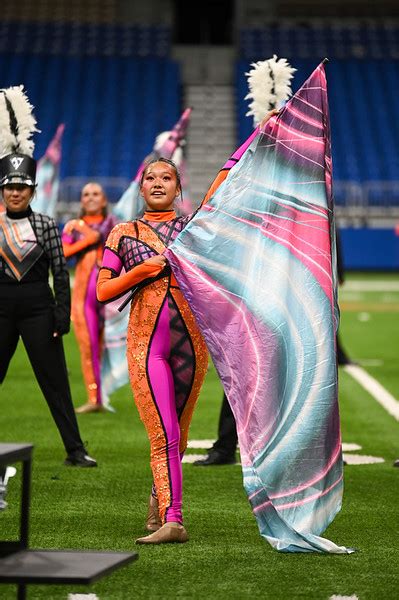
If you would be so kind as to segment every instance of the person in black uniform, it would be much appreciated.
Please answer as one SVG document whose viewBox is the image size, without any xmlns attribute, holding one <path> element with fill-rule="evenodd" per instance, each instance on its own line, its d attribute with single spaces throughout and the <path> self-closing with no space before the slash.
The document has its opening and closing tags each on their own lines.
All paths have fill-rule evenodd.
<svg viewBox="0 0 399 600">
<path fill-rule="evenodd" d="M 29 205 L 35 192 L 36 162 L 29 153 L 33 148 L 33 143 L 21 138 L 27 125 L 18 120 L 17 113 L 21 117 L 21 104 L 26 106 L 26 114 L 31 108 L 21 86 L 0 90 L 0 115 L 2 124 L 8 114 L 10 126 L 7 131 L 0 130 L 0 191 L 6 210 L 0 214 L 0 384 L 4 381 L 11 360 L 21 336 L 36 378 L 46 400 L 63 442 L 67 455 L 64 464 L 69 466 L 88 467 L 97 467 L 96 460 L 89 456 L 82 442 L 73 406 L 62 340 L 62 335 L 68 332 L 70 327 L 70 283 L 59 232 L 54 220 L 46 215 L 33 212 Z M 52 272 L 54 293 L 49 286 L 49 268 Z M 28 127 L 32 124 L 32 118 L 27 114 Z"/>
<path fill-rule="evenodd" d="M 336 245 L 337 267 L 338 284 L 343 286 L 345 279 L 345 271 L 343 259 L 342 246 L 339 229 L 337 227 L 336 232 Z M 338 331 L 336 337 L 337 359 L 337 363 L 341 366 L 354 364 L 347 354 L 343 347 L 340 338 Z"/>
</svg>

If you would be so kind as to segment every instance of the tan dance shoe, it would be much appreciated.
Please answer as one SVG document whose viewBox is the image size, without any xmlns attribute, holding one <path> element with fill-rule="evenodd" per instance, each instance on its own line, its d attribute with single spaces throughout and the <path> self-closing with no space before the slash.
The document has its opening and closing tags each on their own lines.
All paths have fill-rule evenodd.
<svg viewBox="0 0 399 600">
<path fill-rule="evenodd" d="M 166 522 L 162 527 L 153 533 L 147 536 L 136 539 L 136 544 L 151 544 L 174 543 L 184 543 L 188 541 L 188 537 L 187 532 L 183 525 L 179 523 L 175 522 Z"/>
<path fill-rule="evenodd" d="M 104 406 L 100 404 L 96 404 L 89 402 L 88 402 L 75 409 L 75 413 L 78 414 L 86 414 L 96 412 L 105 412 L 105 410 Z"/>
<path fill-rule="evenodd" d="M 161 519 L 159 515 L 158 501 L 151 493 L 149 500 L 148 506 L 148 510 L 146 522 L 146 529 L 149 531 L 154 532 L 160 529 L 162 525 Z"/>
</svg>

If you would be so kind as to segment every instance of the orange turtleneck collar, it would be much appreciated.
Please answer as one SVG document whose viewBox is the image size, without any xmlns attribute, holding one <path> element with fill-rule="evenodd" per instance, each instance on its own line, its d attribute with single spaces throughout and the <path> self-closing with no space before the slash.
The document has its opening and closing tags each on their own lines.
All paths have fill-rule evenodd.
<svg viewBox="0 0 399 600">
<path fill-rule="evenodd" d="M 85 215 L 81 218 L 85 221 L 85 223 L 89 224 L 100 223 L 104 220 L 104 216 L 102 215 Z"/>
<path fill-rule="evenodd" d="M 162 211 L 145 211 L 143 217 L 145 220 L 150 221 L 155 221 L 159 222 L 164 221 L 169 221 L 173 219 L 177 216 L 174 210 L 166 210 Z"/>
</svg>

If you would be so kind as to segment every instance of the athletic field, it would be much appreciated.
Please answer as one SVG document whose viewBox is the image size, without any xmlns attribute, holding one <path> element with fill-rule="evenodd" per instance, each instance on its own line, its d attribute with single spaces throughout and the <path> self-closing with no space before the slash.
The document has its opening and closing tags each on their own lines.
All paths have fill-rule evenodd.
<svg viewBox="0 0 399 600">
<path fill-rule="evenodd" d="M 69 594 L 95 594 L 101 600 L 127 600 L 139 598 L 248 599 L 292 600 L 301 599 L 327 600 L 333 597 L 348 597 L 363 600 L 397 600 L 399 596 L 399 470 L 391 465 L 399 456 L 399 274 L 350 274 L 340 293 L 341 317 L 340 335 L 343 346 L 356 365 L 340 369 L 339 392 L 345 461 L 345 485 L 343 508 L 325 535 L 340 545 L 355 547 L 359 550 L 353 555 L 279 554 L 260 536 L 242 485 L 240 465 L 198 468 L 188 462 L 194 454 L 205 452 L 216 435 L 222 391 L 214 369 L 210 368 L 193 420 L 184 470 L 184 517 L 190 540 L 187 544 L 142 547 L 134 545 L 134 539 L 143 535 L 151 479 L 148 442 L 127 385 L 111 397 L 116 413 L 79 415 L 82 437 L 100 465 L 96 470 L 63 467 L 65 455 L 57 432 L 20 344 L 0 393 L 1 401 L 1 441 L 34 443 L 30 538 L 31 548 L 90 549 L 139 552 L 138 560 L 90 586 L 28 586 L 28 599 L 67 599 Z M 9 481 L 8 508 L 0 513 L 0 539 L 16 539 L 18 534 L 21 467 L 17 464 L 17 475 Z M 75 338 L 71 333 L 64 338 L 75 406 L 86 401 Z M 0 587 L 0 599 L 16 599 L 16 586 L 4 585 Z"/>
</svg>

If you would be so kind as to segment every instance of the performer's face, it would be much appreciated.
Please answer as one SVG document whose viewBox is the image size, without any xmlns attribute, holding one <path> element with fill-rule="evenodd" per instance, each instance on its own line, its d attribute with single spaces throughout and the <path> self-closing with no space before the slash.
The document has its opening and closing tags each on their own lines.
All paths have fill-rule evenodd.
<svg viewBox="0 0 399 600">
<path fill-rule="evenodd" d="M 85 215 L 99 215 L 103 214 L 104 209 L 107 203 L 106 197 L 102 188 L 99 184 L 95 183 L 87 183 L 83 188 L 81 194 L 81 204 Z"/>
<path fill-rule="evenodd" d="M 153 162 L 146 168 L 141 185 L 141 192 L 149 210 L 155 211 L 160 210 L 169 210 L 173 209 L 175 199 L 180 193 L 180 186 L 178 182 L 176 172 L 172 165 L 162 162 Z"/>
<path fill-rule="evenodd" d="M 15 212 L 21 212 L 25 211 L 28 207 L 33 195 L 34 188 L 24 184 L 7 184 L 2 189 L 3 200 L 5 205 L 10 211 Z"/>
</svg>

